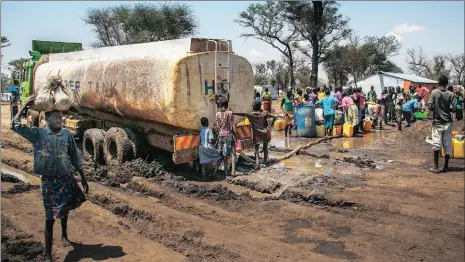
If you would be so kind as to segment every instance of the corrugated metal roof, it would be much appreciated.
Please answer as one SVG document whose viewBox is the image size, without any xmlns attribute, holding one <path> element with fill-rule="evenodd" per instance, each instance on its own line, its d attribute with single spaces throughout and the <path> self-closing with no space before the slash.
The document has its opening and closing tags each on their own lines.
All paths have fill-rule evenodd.
<svg viewBox="0 0 465 262">
<path fill-rule="evenodd" d="M 417 83 L 426 83 L 437 84 L 438 82 L 434 80 L 429 79 L 411 74 L 394 73 L 390 72 L 380 72 L 380 73 L 394 77 L 406 80 Z"/>
</svg>

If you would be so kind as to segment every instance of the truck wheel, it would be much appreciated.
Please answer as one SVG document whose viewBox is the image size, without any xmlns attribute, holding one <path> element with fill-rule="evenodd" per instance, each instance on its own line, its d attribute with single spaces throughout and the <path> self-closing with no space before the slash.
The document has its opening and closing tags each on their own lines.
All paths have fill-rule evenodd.
<svg viewBox="0 0 465 262">
<path fill-rule="evenodd" d="M 101 165 L 105 165 L 104 148 L 105 131 L 96 128 L 92 128 L 86 130 L 83 136 L 82 142 L 83 154 L 86 157 L 92 158 L 95 162 Z"/>
<path fill-rule="evenodd" d="M 135 157 L 134 150 L 135 146 L 133 142 L 129 138 L 126 132 L 122 128 L 112 127 L 106 133 L 104 141 L 104 154 L 107 165 L 116 165 L 121 164 L 127 161 L 131 161 Z"/>
<path fill-rule="evenodd" d="M 123 129 L 126 133 L 127 134 L 129 139 L 132 143 L 134 158 L 145 157 L 148 151 L 148 144 L 146 140 L 145 142 L 144 135 L 139 131 L 134 129 L 128 128 L 123 128 Z"/>
</svg>

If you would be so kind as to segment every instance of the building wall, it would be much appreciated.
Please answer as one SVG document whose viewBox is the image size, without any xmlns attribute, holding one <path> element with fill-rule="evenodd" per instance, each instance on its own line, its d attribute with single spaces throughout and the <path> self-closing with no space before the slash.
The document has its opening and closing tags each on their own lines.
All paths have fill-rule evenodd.
<svg viewBox="0 0 465 262">
<path fill-rule="evenodd" d="M 378 97 L 379 98 L 381 98 L 381 93 L 384 88 L 384 87 L 395 86 L 393 87 L 399 86 L 402 88 L 404 85 L 404 80 L 397 78 L 381 74 L 377 74 L 379 75 L 374 75 L 358 83 L 357 84 L 358 87 L 362 87 L 363 91 L 366 93 L 370 90 L 371 86 L 374 86 L 374 90 L 375 90 Z"/>
</svg>

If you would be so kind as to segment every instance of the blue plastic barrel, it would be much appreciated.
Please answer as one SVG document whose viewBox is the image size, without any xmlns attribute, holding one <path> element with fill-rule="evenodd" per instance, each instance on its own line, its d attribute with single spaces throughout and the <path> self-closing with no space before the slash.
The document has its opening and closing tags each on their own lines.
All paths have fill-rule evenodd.
<svg viewBox="0 0 465 262">
<path fill-rule="evenodd" d="M 304 106 L 299 106 L 298 110 L 297 111 L 297 133 L 298 137 L 316 137 L 316 130 L 315 111 L 314 106 L 302 105 Z"/>
</svg>

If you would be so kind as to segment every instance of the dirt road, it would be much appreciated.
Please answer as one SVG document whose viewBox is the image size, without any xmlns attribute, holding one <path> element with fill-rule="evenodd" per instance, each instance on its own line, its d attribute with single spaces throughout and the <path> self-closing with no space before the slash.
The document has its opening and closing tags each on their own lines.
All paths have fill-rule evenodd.
<svg viewBox="0 0 465 262">
<path fill-rule="evenodd" d="M 428 146 L 423 142 L 429 126 L 428 122 L 418 122 L 402 133 L 393 130 L 375 131 L 361 138 L 337 139 L 313 147 L 288 160 L 252 173 L 247 165 L 241 164 L 239 170 L 245 175 L 230 180 L 220 176 L 215 182 L 201 182 L 184 168 L 171 165 L 162 151 L 155 155 L 153 162 L 137 160 L 114 169 L 94 165 L 84 160 L 86 173 L 90 180 L 91 192 L 83 206 L 70 214 L 69 236 L 75 247 L 64 248 L 54 244 L 55 261 L 339 261 L 464 261 L 464 162 L 459 160 L 452 160 L 453 172 L 437 175 L 427 172 L 432 154 Z M 11 261 L 40 261 L 42 252 L 44 216 L 38 177 L 32 174 L 33 151 L 29 143 L 8 129 L 9 111 L 7 106 L 2 106 L 1 154 L 2 158 L 2 259 L 7 258 Z M 281 133 L 275 133 L 272 145 L 272 157 L 283 155 L 292 147 L 310 141 L 303 139 L 283 139 Z M 59 242 L 60 227 L 55 225 L 55 243 Z M 7 173 L 20 177 L 24 182 L 11 177 Z"/>
</svg>

